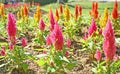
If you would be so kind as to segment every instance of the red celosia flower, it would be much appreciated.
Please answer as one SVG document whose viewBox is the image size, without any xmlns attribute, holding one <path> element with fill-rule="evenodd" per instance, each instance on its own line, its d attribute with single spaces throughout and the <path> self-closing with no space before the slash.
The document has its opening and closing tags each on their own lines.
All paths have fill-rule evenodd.
<svg viewBox="0 0 120 74">
<path fill-rule="evenodd" d="M 60 12 L 62 15 L 63 11 L 62 4 L 60 2 Z"/>
<path fill-rule="evenodd" d="M 103 32 L 104 39 L 103 42 L 103 48 L 105 56 L 107 60 L 111 60 L 112 61 L 114 56 L 116 52 L 116 46 L 115 42 L 114 31 L 112 27 L 112 25 L 110 19 L 108 19 L 106 26 Z"/>
<path fill-rule="evenodd" d="M 54 18 L 52 10 L 50 8 L 50 14 L 49 12 L 50 20 L 50 28 L 49 26 L 51 32 L 54 28 L 55 21 Z"/>
<path fill-rule="evenodd" d="M 66 50 L 65 55 L 66 57 L 69 56 L 69 52 L 70 51 Z"/>
<path fill-rule="evenodd" d="M 71 44 L 71 40 L 69 39 L 67 39 L 66 46 L 69 48 Z"/>
<path fill-rule="evenodd" d="M 27 45 L 27 41 L 26 38 L 22 37 L 21 42 L 22 43 L 22 47 L 25 47 Z"/>
<path fill-rule="evenodd" d="M 4 56 L 5 56 L 5 47 L 3 46 L 1 50 L 1 55 Z"/>
<path fill-rule="evenodd" d="M 58 22 L 59 18 L 59 14 L 57 8 L 56 10 L 56 19 Z"/>
<path fill-rule="evenodd" d="M 39 28 L 41 31 L 45 29 L 45 24 L 42 18 L 41 17 L 39 24 Z"/>
<path fill-rule="evenodd" d="M 98 9 L 98 2 L 96 2 L 95 5 L 95 9 Z"/>
<path fill-rule="evenodd" d="M 118 11 L 116 7 L 114 7 L 112 11 L 112 17 L 115 19 L 117 19 L 119 15 L 118 16 Z"/>
<path fill-rule="evenodd" d="M 76 5 L 75 8 L 75 19 L 79 18 L 78 17 L 78 11 L 79 13 L 78 5 Z"/>
<path fill-rule="evenodd" d="M 82 6 L 79 6 L 79 14 L 82 15 Z"/>
<path fill-rule="evenodd" d="M 93 34 L 97 29 L 97 27 L 94 19 L 92 19 L 91 25 L 88 30 L 88 34 L 89 36 Z"/>
<path fill-rule="evenodd" d="M 28 10 L 25 4 L 24 7 L 24 15 L 27 16 L 28 16 Z"/>
<path fill-rule="evenodd" d="M 6 25 L 8 36 L 10 41 L 13 42 L 14 45 L 16 42 L 16 36 L 15 38 L 16 32 L 16 21 L 13 14 L 12 13 L 8 13 L 8 17 L 7 21 L 8 19 L 7 23 L 7 27 Z"/>
<path fill-rule="evenodd" d="M 101 60 L 101 53 L 97 48 L 95 55 L 96 60 L 99 61 Z"/>
<path fill-rule="evenodd" d="M 94 11 L 94 19 L 98 18 L 98 10 L 96 8 Z"/>
<path fill-rule="evenodd" d="M 53 44 L 54 42 L 55 49 L 58 50 L 62 50 L 62 47 L 64 43 L 63 34 L 62 36 L 62 31 L 57 22 L 56 21 L 54 28 L 54 29 L 51 33 L 51 39 Z"/>
<path fill-rule="evenodd" d="M 94 17 L 94 19 L 97 19 L 98 17 L 98 9 L 97 11 L 98 7 L 98 2 L 93 2 L 92 5 L 92 10 L 88 13 Z"/>
</svg>

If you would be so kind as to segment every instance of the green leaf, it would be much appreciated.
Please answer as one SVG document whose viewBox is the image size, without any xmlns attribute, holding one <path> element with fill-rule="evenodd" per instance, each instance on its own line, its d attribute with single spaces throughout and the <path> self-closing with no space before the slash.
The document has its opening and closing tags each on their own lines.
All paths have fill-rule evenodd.
<svg viewBox="0 0 120 74">
<path fill-rule="evenodd" d="M 7 64 L 2 64 L 1 63 L 0 68 L 6 65 Z"/>
<path fill-rule="evenodd" d="M 67 68 L 69 70 L 73 69 L 73 67 L 77 64 L 74 62 L 67 64 L 65 68 Z"/>
<path fill-rule="evenodd" d="M 97 72 L 96 68 L 92 68 L 92 70 L 94 73 L 98 73 Z"/>
<path fill-rule="evenodd" d="M 26 63 L 22 63 L 22 67 L 26 72 L 28 69 L 28 64 Z"/>
<path fill-rule="evenodd" d="M 42 66 L 47 62 L 43 59 L 45 58 L 40 58 L 40 60 L 36 62 L 39 66 Z"/>
<path fill-rule="evenodd" d="M 70 63 L 70 62 L 64 55 L 62 59 L 62 60 L 66 62 Z"/>
</svg>

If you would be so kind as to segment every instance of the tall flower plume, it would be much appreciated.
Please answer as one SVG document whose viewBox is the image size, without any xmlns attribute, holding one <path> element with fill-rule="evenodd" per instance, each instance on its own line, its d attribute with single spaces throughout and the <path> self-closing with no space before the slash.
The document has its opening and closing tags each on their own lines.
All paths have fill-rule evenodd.
<svg viewBox="0 0 120 74">
<path fill-rule="evenodd" d="M 111 14 L 112 14 L 112 18 L 117 19 L 119 15 L 118 14 L 118 9 L 115 7 L 114 7 Z"/>
<path fill-rule="evenodd" d="M 50 28 L 49 26 L 51 32 L 54 28 L 55 23 L 54 16 L 52 10 L 53 9 L 50 9 L 49 16 L 50 16 L 49 21 L 50 19 Z"/>
<path fill-rule="evenodd" d="M 26 38 L 22 37 L 21 42 L 22 43 L 22 47 L 25 47 L 27 45 L 27 41 Z"/>
<path fill-rule="evenodd" d="M 82 15 L 82 6 L 79 6 L 79 14 Z"/>
<path fill-rule="evenodd" d="M 63 8 L 61 2 L 60 4 L 60 11 L 61 15 L 63 12 Z"/>
<path fill-rule="evenodd" d="M 2 46 L 2 50 L 1 48 L 0 53 L 2 56 L 5 56 L 6 52 L 5 54 L 5 46 Z"/>
<path fill-rule="evenodd" d="M 101 58 L 101 54 L 100 50 L 97 49 L 95 55 L 96 60 L 99 61 L 100 61 L 102 57 Z"/>
<path fill-rule="evenodd" d="M 118 4 L 117 0 L 115 0 L 113 9 L 111 14 L 113 19 L 117 19 L 119 15 L 118 12 Z"/>
<path fill-rule="evenodd" d="M 92 5 L 92 10 L 90 11 L 90 15 L 94 17 L 94 19 L 97 19 L 98 17 L 98 9 L 97 11 L 98 7 L 98 2 L 93 2 Z"/>
<path fill-rule="evenodd" d="M 107 60 L 112 61 L 114 56 L 116 52 L 116 47 L 115 40 L 114 31 L 112 27 L 111 21 L 112 20 L 108 19 L 106 26 L 103 32 L 104 39 L 103 42 L 103 49 L 106 59 Z"/>
<path fill-rule="evenodd" d="M 104 14 L 102 18 L 101 18 L 99 23 L 101 28 L 104 28 L 106 25 L 108 18 L 108 9 L 106 7 L 104 10 Z"/>
<path fill-rule="evenodd" d="M 39 22 L 41 15 L 40 6 L 37 6 L 36 11 L 34 14 L 34 18 L 36 22 Z"/>
<path fill-rule="evenodd" d="M 57 8 L 56 10 L 56 21 L 60 20 L 59 19 L 59 13 Z"/>
<path fill-rule="evenodd" d="M 66 21 L 69 21 L 70 19 L 70 12 L 67 4 L 65 7 L 64 13 L 64 17 Z"/>
<path fill-rule="evenodd" d="M 63 45 L 64 43 L 64 39 L 62 33 L 62 31 L 57 22 L 55 22 L 54 30 L 52 31 L 51 36 L 52 43 L 56 43 L 54 45 L 56 50 L 62 50 Z"/>
<path fill-rule="evenodd" d="M 97 29 L 97 27 L 94 19 L 93 18 L 90 26 L 88 30 L 88 35 L 91 36 Z"/>
<path fill-rule="evenodd" d="M 4 6 L 1 2 L 0 7 L 0 14 L 3 18 L 4 16 Z"/>
<path fill-rule="evenodd" d="M 62 50 L 62 48 L 64 43 L 63 34 L 62 36 L 62 31 L 57 22 L 55 22 L 54 29 L 55 30 L 51 31 L 51 32 L 48 36 L 47 34 L 46 40 L 46 44 L 49 45 L 53 44 L 56 50 Z"/>
<path fill-rule="evenodd" d="M 74 18 L 76 22 L 77 19 L 79 14 L 77 13 L 79 12 L 78 5 L 76 5 L 75 8 L 75 14 L 74 12 L 75 17 Z"/>
<path fill-rule="evenodd" d="M 66 45 L 69 49 L 71 45 L 71 40 L 69 39 L 67 39 L 66 44 Z"/>
<path fill-rule="evenodd" d="M 25 7 L 21 6 L 20 13 L 23 18 L 24 16 L 24 8 Z"/>
<path fill-rule="evenodd" d="M 24 16 L 28 16 L 28 10 L 25 4 L 24 6 Z"/>
<path fill-rule="evenodd" d="M 45 29 L 45 24 L 42 18 L 41 17 L 39 24 L 39 28 L 41 31 Z"/>
<path fill-rule="evenodd" d="M 8 13 L 7 26 L 6 27 L 8 35 L 10 41 L 14 43 L 12 44 L 15 44 L 16 38 L 16 28 L 17 30 L 16 25 L 16 21 L 13 14 L 12 13 Z"/>
</svg>

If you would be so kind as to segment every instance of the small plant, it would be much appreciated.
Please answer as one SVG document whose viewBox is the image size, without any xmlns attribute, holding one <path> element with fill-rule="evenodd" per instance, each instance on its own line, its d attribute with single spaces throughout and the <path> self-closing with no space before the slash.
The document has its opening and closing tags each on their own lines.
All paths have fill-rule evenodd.
<svg viewBox="0 0 120 74">
<path fill-rule="evenodd" d="M 111 21 L 108 19 L 106 26 L 103 33 L 104 38 L 103 43 L 103 49 L 105 57 L 105 60 L 101 60 L 102 58 L 101 59 L 101 55 L 100 51 L 97 50 L 95 56 L 95 57 L 97 60 L 97 62 L 95 62 L 96 67 L 92 69 L 93 71 L 94 72 L 98 74 L 102 74 L 100 73 L 107 74 L 115 74 L 120 71 L 117 69 L 120 67 L 120 63 L 119 56 L 115 56 L 116 50 L 115 42 L 114 31 L 112 27 Z M 114 56 L 116 58 L 114 61 Z"/>
<path fill-rule="evenodd" d="M 17 31 L 16 25 L 16 21 L 13 14 L 11 13 L 8 14 L 8 15 L 7 30 L 9 43 L 8 46 L 6 46 L 2 47 L 1 51 L 2 59 L 0 60 L 6 61 L 4 63 L 0 65 L 0 67 L 2 67 L 8 65 L 9 65 L 9 69 L 12 69 L 17 68 L 19 72 L 20 70 L 24 71 L 21 73 L 23 74 L 27 71 L 28 67 L 28 64 L 24 62 L 26 61 L 24 60 L 31 59 L 32 59 L 32 56 L 29 54 L 25 52 L 25 47 L 27 44 L 27 42 L 25 38 L 22 38 L 21 41 L 21 45 L 23 46 L 20 46 L 16 45 L 16 29 Z"/>
<path fill-rule="evenodd" d="M 43 51 L 47 51 L 46 52 L 45 56 L 41 57 L 40 57 L 39 61 L 36 61 L 39 66 L 40 66 L 44 65 L 45 73 L 57 73 L 55 74 L 59 73 L 63 73 L 64 74 L 66 71 L 66 69 L 71 69 L 75 66 L 75 62 L 73 62 L 70 60 L 68 60 L 69 56 L 69 49 L 67 48 L 67 50 L 65 45 L 64 47 L 64 40 L 63 38 L 61 29 L 57 23 L 57 21 L 54 26 L 54 28 L 52 32 L 48 35 L 47 34 L 46 41 L 47 45 L 49 49 Z M 68 39 L 66 44 L 67 46 L 68 47 L 70 47 L 71 41 Z"/>
</svg>

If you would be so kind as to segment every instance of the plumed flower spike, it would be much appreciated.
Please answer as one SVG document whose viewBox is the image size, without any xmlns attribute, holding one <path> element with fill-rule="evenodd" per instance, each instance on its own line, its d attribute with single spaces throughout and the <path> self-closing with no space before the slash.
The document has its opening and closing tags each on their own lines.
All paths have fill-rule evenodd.
<svg viewBox="0 0 120 74">
<path fill-rule="evenodd" d="M 27 41 L 26 38 L 22 37 L 21 42 L 22 43 L 22 47 L 25 47 L 27 45 Z"/>
<path fill-rule="evenodd" d="M 70 11 L 68 5 L 66 5 L 65 8 L 64 13 L 64 17 L 66 21 L 69 21 L 70 19 Z"/>
<path fill-rule="evenodd" d="M 8 17 L 7 21 L 8 19 L 7 24 L 7 31 L 9 36 L 15 36 L 16 34 L 16 21 L 13 14 L 12 13 L 8 13 Z"/>
<path fill-rule="evenodd" d="M 13 42 L 14 45 L 16 42 L 16 28 L 17 30 L 16 25 L 16 21 L 13 14 L 12 13 L 8 13 L 7 26 L 6 27 L 8 35 L 10 41 Z"/>
<path fill-rule="evenodd" d="M 24 6 L 24 16 L 28 16 L 28 10 L 25 4 Z"/>
<path fill-rule="evenodd" d="M 56 21 L 60 20 L 59 19 L 59 13 L 57 8 L 56 10 Z"/>
<path fill-rule="evenodd" d="M 71 40 L 69 39 L 67 39 L 66 45 L 69 49 L 71 45 Z"/>
<path fill-rule="evenodd" d="M 78 5 L 76 5 L 75 8 L 75 15 L 74 13 L 75 17 L 74 16 L 75 21 L 76 21 L 78 17 L 78 11 L 79 13 Z"/>
<path fill-rule="evenodd" d="M 117 19 L 119 15 L 118 14 L 118 10 L 115 6 L 112 11 L 112 17 L 113 19 Z"/>
<path fill-rule="evenodd" d="M 53 13 L 51 8 L 49 13 L 50 19 L 49 18 L 50 22 L 50 28 L 49 26 L 51 32 L 54 28 L 55 21 L 54 18 Z"/>
<path fill-rule="evenodd" d="M 97 27 L 94 19 L 93 18 L 90 26 L 88 30 L 88 35 L 91 36 L 97 29 Z"/>
<path fill-rule="evenodd" d="M 5 56 L 6 52 L 5 54 L 5 46 L 2 46 L 2 50 L 1 48 L 0 53 L 2 56 Z"/>
<path fill-rule="evenodd" d="M 114 31 L 112 27 L 111 21 L 112 20 L 108 19 L 106 26 L 103 32 L 104 39 L 103 42 L 103 49 L 106 59 L 107 60 L 108 60 L 112 61 L 114 56 L 116 52 L 116 46 L 115 42 Z"/>
<path fill-rule="evenodd" d="M 57 22 L 56 21 L 54 28 L 54 29 L 51 34 L 51 38 L 52 42 L 54 45 L 56 50 L 62 50 L 63 45 L 64 43 L 64 39 L 62 33 L 62 31 Z"/>
<path fill-rule="evenodd" d="M 42 18 L 41 17 L 39 24 L 39 28 L 42 32 L 45 28 L 45 24 Z"/>
<path fill-rule="evenodd" d="M 63 8 L 61 2 L 60 4 L 60 11 L 61 15 L 63 12 Z"/>
<path fill-rule="evenodd" d="M 79 6 L 79 14 L 82 15 L 82 6 Z"/>
<path fill-rule="evenodd" d="M 95 55 L 96 60 L 99 61 L 100 61 L 102 57 L 101 58 L 101 54 L 100 50 L 97 49 Z"/>
</svg>

